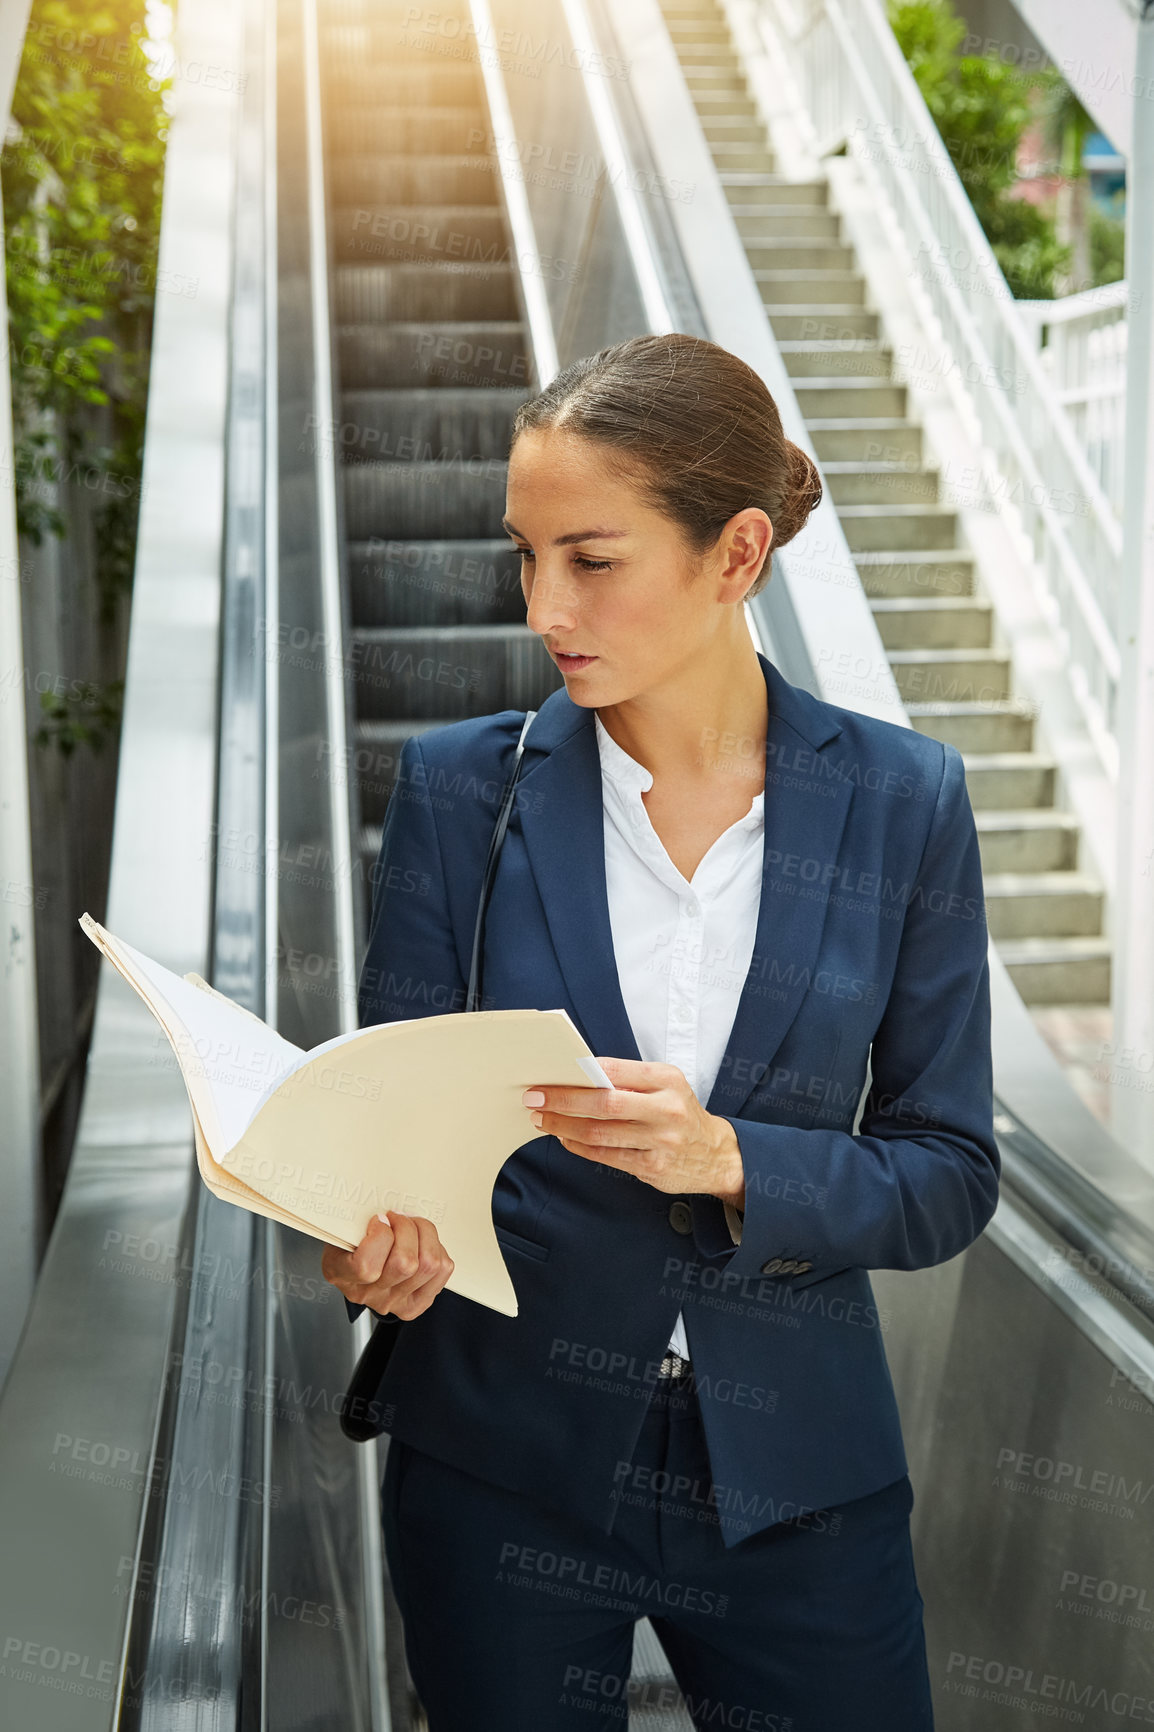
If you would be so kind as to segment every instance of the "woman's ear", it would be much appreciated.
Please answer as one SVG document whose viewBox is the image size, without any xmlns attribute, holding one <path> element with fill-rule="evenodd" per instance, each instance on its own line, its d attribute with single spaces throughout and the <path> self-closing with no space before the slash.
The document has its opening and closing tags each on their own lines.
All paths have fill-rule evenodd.
<svg viewBox="0 0 1154 1732">
<path fill-rule="evenodd" d="M 734 599 L 742 597 L 764 568 L 773 541 L 773 526 L 767 514 L 759 508 L 750 507 L 734 515 L 723 528 L 719 542 L 724 562 L 718 577 L 736 592 Z"/>
</svg>

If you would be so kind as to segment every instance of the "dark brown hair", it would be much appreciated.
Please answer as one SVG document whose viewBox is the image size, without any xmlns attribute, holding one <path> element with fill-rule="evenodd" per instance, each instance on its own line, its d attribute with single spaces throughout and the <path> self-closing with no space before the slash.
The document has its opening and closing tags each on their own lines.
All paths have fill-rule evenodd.
<svg viewBox="0 0 1154 1732">
<path fill-rule="evenodd" d="M 511 445 L 526 430 L 563 430 L 609 448 L 628 475 L 637 477 L 649 502 L 679 524 L 692 551 L 699 556 L 715 542 L 723 526 L 736 513 L 751 506 L 764 510 L 774 526 L 770 555 L 746 594 L 747 601 L 770 581 L 772 554 L 798 533 L 823 494 L 816 466 L 803 450 L 785 437 L 776 403 L 759 375 L 736 355 L 711 342 L 682 332 L 633 337 L 569 364 L 541 393 L 520 405 L 514 418 Z"/>
</svg>

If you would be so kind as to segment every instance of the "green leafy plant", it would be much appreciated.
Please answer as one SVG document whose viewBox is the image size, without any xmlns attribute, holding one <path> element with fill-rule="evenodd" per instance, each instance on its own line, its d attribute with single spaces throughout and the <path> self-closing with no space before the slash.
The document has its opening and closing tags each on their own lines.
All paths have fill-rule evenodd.
<svg viewBox="0 0 1154 1732">
<path fill-rule="evenodd" d="M 1028 75 L 994 57 L 963 55 L 958 51 L 967 28 L 947 0 L 890 0 L 888 15 L 896 37 L 1013 294 L 1020 298 L 1050 298 L 1056 293 L 1055 280 L 1069 266 L 1070 250 L 1059 242 L 1053 218 L 1013 192 L 1018 177 L 1017 155 L 1022 136 L 1034 117 L 1038 91 L 1053 84 L 1046 70 Z"/>
<path fill-rule="evenodd" d="M 101 617 L 108 620 L 131 585 L 138 510 L 153 305 L 156 291 L 160 209 L 169 80 L 156 77 L 145 49 L 147 0 L 33 0 L 2 158 L 18 530 L 36 545 L 47 535 L 66 535 L 67 525 L 53 498 L 55 486 L 81 475 L 100 498 L 95 515 L 96 587 Z M 86 724 L 68 731 L 53 711 L 46 735 L 61 744 L 100 733 Z"/>
<path fill-rule="evenodd" d="M 54 745 L 67 759 L 80 743 L 98 751 L 115 733 L 119 723 L 124 684 L 122 678 L 102 686 L 92 682 L 75 682 L 76 690 L 58 694 L 47 692 L 40 693 L 40 703 L 44 718 L 34 737 L 37 745 Z"/>
</svg>

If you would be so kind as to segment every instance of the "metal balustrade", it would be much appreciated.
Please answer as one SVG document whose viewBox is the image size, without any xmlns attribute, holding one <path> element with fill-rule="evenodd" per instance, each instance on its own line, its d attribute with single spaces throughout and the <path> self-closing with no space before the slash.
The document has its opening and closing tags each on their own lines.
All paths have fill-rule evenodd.
<svg viewBox="0 0 1154 1732">
<path fill-rule="evenodd" d="M 953 364 L 948 377 L 963 394 L 988 457 L 992 499 L 1017 513 L 1049 598 L 1052 620 L 1067 650 L 1070 678 L 1100 753 L 1111 770 L 1117 763 L 1118 620 L 1123 533 L 1115 513 L 1063 410 L 916 82 L 897 45 L 879 0 L 760 0 L 801 90 L 819 155 L 845 147 L 893 213 L 893 229 L 934 335 Z"/>
</svg>

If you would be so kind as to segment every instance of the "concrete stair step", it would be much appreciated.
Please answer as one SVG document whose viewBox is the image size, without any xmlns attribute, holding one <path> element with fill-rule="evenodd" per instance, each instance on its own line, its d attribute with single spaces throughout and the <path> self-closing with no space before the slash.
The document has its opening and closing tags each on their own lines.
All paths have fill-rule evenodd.
<svg viewBox="0 0 1154 1732">
<path fill-rule="evenodd" d="M 984 873 L 1045 873 L 1053 871 L 1072 871 L 1076 868 L 1079 827 L 1072 815 L 1054 808 L 975 812 L 975 818 Z"/>
<path fill-rule="evenodd" d="M 998 943 L 998 951 L 1020 995 L 1026 1004 L 1105 1004 L 1110 1001 L 1111 945 L 1104 937 L 1022 939 Z"/>
<path fill-rule="evenodd" d="M 839 272 L 850 277 L 854 275 L 854 254 L 852 249 L 839 240 L 801 240 L 789 237 L 766 237 L 758 239 L 745 238 L 745 251 L 751 267 L 760 282 L 763 272 L 800 271 Z"/>
<path fill-rule="evenodd" d="M 674 33 L 673 42 L 678 58 L 683 67 L 696 66 L 716 68 L 720 70 L 736 70 L 740 63 L 729 39 L 728 30 L 723 28 L 723 32 L 711 38 L 696 38 L 684 33 Z"/>
<path fill-rule="evenodd" d="M 939 475 L 937 470 L 890 462 L 829 461 L 822 466 L 830 496 L 837 505 L 879 505 L 936 504 L 939 496 Z"/>
<path fill-rule="evenodd" d="M 920 550 L 857 551 L 855 560 L 866 594 L 872 598 L 924 596 L 928 595 L 963 596 L 972 594 L 974 586 L 974 555 L 966 549 L 945 548 Z"/>
<path fill-rule="evenodd" d="M 996 753 L 965 753 L 963 757 L 969 795 L 974 809 L 1001 810 L 1053 806 L 1055 792 L 1056 765 L 1054 760 L 1039 753 L 1027 752 L 1000 752 Z"/>
<path fill-rule="evenodd" d="M 1009 698 L 995 703 L 922 703 L 908 700 L 905 707 L 912 726 L 928 736 L 956 747 L 963 755 L 978 754 L 1028 753 L 1032 747 L 1035 717 L 1032 708 L 1020 698 Z"/>
<path fill-rule="evenodd" d="M 770 203 L 760 205 L 741 203 L 734 206 L 734 215 L 737 228 L 743 239 L 753 241 L 768 238 L 838 239 L 840 234 L 840 220 L 837 214 L 825 207 Z"/>
<path fill-rule="evenodd" d="M 768 201 L 785 205 L 789 204 L 811 208 L 828 206 L 828 190 L 825 181 L 809 182 L 792 181 L 781 175 L 732 170 L 721 174 L 720 178 L 727 197 L 732 204 L 760 204 Z"/>
<path fill-rule="evenodd" d="M 903 552 L 918 549 L 939 549 L 949 546 L 956 538 L 957 528 L 956 513 L 933 505 L 863 505 L 846 505 L 838 510 L 849 548 L 854 552 Z"/>
<path fill-rule="evenodd" d="M 711 156 L 723 180 L 728 173 L 756 174 L 765 179 L 776 174 L 776 158 L 770 145 L 764 142 L 719 141 L 710 143 Z"/>
<path fill-rule="evenodd" d="M 922 429 L 919 423 L 896 417 L 861 417 L 857 419 L 808 420 L 807 427 L 817 455 L 823 461 L 880 461 L 921 464 L 923 450 Z"/>
<path fill-rule="evenodd" d="M 727 23 L 717 15 L 710 17 L 695 13 L 671 17 L 667 15 L 666 20 L 671 37 L 677 44 L 712 43 L 730 44 L 730 33 Z"/>
<path fill-rule="evenodd" d="M 812 417 L 827 422 L 842 418 L 878 418 L 905 419 L 907 403 L 906 386 L 867 377 L 862 378 L 829 376 L 822 378 L 810 376 L 798 382 L 795 391 L 800 408 L 807 421 Z"/>
<path fill-rule="evenodd" d="M 900 650 L 888 652 L 888 657 L 899 691 L 912 702 L 934 702 L 987 704 L 1010 696 L 1010 657 L 1005 653 L 987 649 L 962 649 Z"/>
<path fill-rule="evenodd" d="M 984 649 L 990 646 L 994 614 L 989 602 L 971 596 L 925 597 L 876 598 L 870 603 L 884 647 L 888 650 L 945 649 Z"/>
<path fill-rule="evenodd" d="M 1104 896 L 1102 884 L 1090 875 L 1073 871 L 1056 871 L 1040 873 L 984 873 L 984 887 L 989 931 L 995 941 L 1063 937 L 1101 937 Z"/>
<path fill-rule="evenodd" d="M 711 68 L 724 71 L 737 71 L 740 67 L 740 60 L 727 34 L 726 40 L 693 40 L 684 35 L 679 37 L 674 35 L 673 44 L 679 60 L 683 68 L 694 66 Z"/>
<path fill-rule="evenodd" d="M 759 143 L 764 137 L 764 128 L 759 118 L 724 114 L 703 116 L 701 120 L 702 132 L 709 143 Z"/>
<path fill-rule="evenodd" d="M 715 98 L 719 96 L 747 97 L 749 93 L 748 83 L 739 66 L 735 68 L 689 65 L 682 70 L 688 87 L 695 100 L 701 97 Z"/>
<path fill-rule="evenodd" d="M 865 286 L 863 277 L 845 272 L 817 270 L 755 270 L 753 274 L 766 309 L 794 304 L 833 304 L 844 306 L 864 304 Z"/>
<path fill-rule="evenodd" d="M 889 379 L 892 372 L 893 357 L 891 350 L 874 338 L 814 340 L 783 339 L 777 344 L 792 378 L 815 378 L 825 380 L 842 377 Z"/>
<path fill-rule="evenodd" d="M 758 113 L 757 104 L 749 94 L 731 94 L 721 91 L 714 93 L 705 92 L 699 93 L 695 90 L 693 94 L 696 108 L 701 119 L 734 116 L 749 119 L 755 119 Z"/>
<path fill-rule="evenodd" d="M 878 312 L 863 307 L 832 304 L 823 306 L 819 312 L 799 308 L 795 305 L 774 304 L 766 302 L 765 307 L 773 332 L 778 339 L 820 339 L 877 337 L 879 328 Z"/>
</svg>

